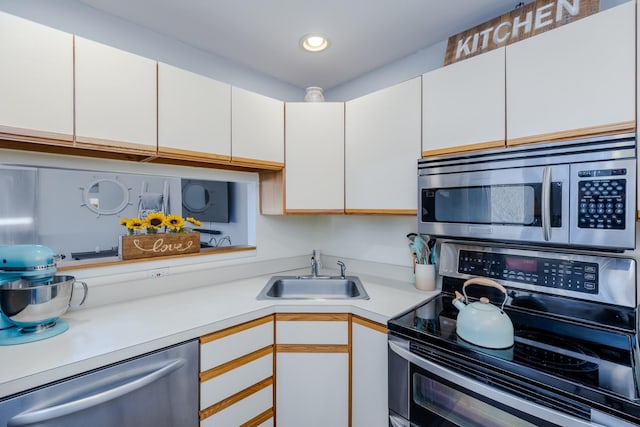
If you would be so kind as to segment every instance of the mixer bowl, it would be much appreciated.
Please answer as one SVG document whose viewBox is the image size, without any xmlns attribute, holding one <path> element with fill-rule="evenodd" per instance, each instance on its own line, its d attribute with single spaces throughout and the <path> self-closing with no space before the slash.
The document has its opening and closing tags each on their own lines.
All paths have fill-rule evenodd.
<svg viewBox="0 0 640 427">
<path fill-rule="evenodd" d="M 33 331 L 54 325 L 56 320 L 68 310 L 73 293 L 75 280 L 74 276 L 57 275 L 45 282 L 34 282 L 22 279 L 9 282 L 0 286 L 0 310 L 9 321 L 26 332 Z M 80 306 L 86 298 L 87 286 L 84 282 L 78 282 L 83 285 L 85 293 Z"/>
</svg>

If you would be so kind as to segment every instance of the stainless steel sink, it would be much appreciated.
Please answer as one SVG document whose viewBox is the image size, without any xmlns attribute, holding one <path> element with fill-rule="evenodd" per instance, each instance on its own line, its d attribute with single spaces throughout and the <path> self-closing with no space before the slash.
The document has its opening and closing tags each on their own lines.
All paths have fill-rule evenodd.
<svg viewBox="0 0 640 427">
<path fill-rule="evenodd" d="M 314 299 L 318 300 L 333 299 L 370 299 L 359 278 L 355 276 L 348 276 L 344 277 L 336 276 L 275 276 L 270 279 L 257 297 L 258 300 L 281 299 Z"/>
</svg>

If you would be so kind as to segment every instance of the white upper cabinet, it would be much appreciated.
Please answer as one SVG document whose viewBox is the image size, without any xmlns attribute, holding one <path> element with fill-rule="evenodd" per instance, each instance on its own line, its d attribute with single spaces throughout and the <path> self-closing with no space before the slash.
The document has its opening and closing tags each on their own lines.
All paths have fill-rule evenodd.
<svg viewBox="0 0 640 427">
<path fill-rule="evenodd" d="M 158 152 L 173 157 L 211 161 L 229 161 L 231 154 L 231 86 L 192 72 L 162 63 L 158 63 Z"/>
<path fill-rule="evenodd" d="M 416 215 L 417 194 L 415 173 L 416 163 L 421 153 L 421 78 L 418 77 L 347 102 L 345 106 L 345 192 L 347 213 L 367 213 Z"/>
<path fill-rule="evenodd" d="M 0 55 L 2 62 L 0 69 L 0 133 L 46 139 L 52 142 L 64 142 L 71 144 L 73 140 L 73 35 L 0 12 Z"/>
<path fill-rule="evenodd" d="M 487 148 L 504 147 L 505 143 L 505 50 L 501 48 L 435 70 L 423 75 L 423 99 L 422 122 L 423 127 L 422 144 L 423 156 L 460 151 L 466 151 Z"/>
<path fill-rule="evenodd" d="M 289 213 L 344 213 L 344 103 L 328 102 L 308 103 L 286 103 L 285 154 L 286 158 L 285 177 L 285 211 Z"/>
<path fill-rule="evenodd" d="M 157 148 L 157 63 L 149 59 L 76 36 L 75 41 L 75 72 L 76 86 L 75 103 L 76 125 L 76 142 L 80 145 L 89 145 L 94 148 L 137 153 L 155 153 Z"/>
<path fill-rule="evenodd" d="M 232 162 L 235 164 L 256 165 L 266 168 L 281 169 L 284 165 L 284 102 L 242 89 L 233 86 L 232 91 Z"/>
<path fill-rule="evenodd" d="M 635 129 L 635 39 L 635 2 L 629 2 L 506 47 L 507 125 L 507 144 L 514 144 L 584 136 L 613 131 L 627 131 Z"/>
</svg>

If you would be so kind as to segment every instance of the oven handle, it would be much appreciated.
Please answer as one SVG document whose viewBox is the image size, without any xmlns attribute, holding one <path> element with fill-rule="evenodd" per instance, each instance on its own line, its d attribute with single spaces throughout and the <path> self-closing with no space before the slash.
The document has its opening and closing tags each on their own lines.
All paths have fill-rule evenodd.
<svg viewBox="0 0 640 427">
<path fill-rule="evenodd" d="M 391 427 L 411 427 L 410 422 L 407 420 L 401 417 L 396 415 L 390 414 L 389 417 L 389 422 Z"/>
<path fill-rule="evenodd" d="M 551 186 L 552 180 L 551 171 L 551 167 L 548 166 L 543 169 L 542 188 L 542 198 L 541 202 L 542 218 L 542 223 L 543 237 L 545 241 L 549 241 L 551 238 Z"/>
<path fill-rule="evenodd" d="M 584 426 L 592 427 L 597 426 L 604 427 L 603 425 L 580 419 L 553 410 L 534 403 L 523 400 L 517 397 L 469 378 L 463 375 L 443 367 L 428 360 L 414 354 L 409 351 L 409 341 L 393 336 L 389 336 L 388 344 L 390 349 L 401 358 L 435 375 L 492 400 L 531 415 L 559 425 Z"/>
</svg>

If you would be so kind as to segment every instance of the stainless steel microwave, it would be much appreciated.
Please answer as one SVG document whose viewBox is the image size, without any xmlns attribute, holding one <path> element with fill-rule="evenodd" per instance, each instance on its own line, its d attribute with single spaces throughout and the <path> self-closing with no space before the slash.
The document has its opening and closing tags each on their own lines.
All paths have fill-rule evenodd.
<svg viewBox="0 0 640 427">
<path fill-rule="evenodd" d="M 531 244 L 620 251 L 635 248 L 636 178 L 636 134 L 626 134 L 547 144 L 542 144 L 464 154 L 444 155 L 418 160 L 418 232 L 432 236 L 524 243 Z"/>
</svg>

